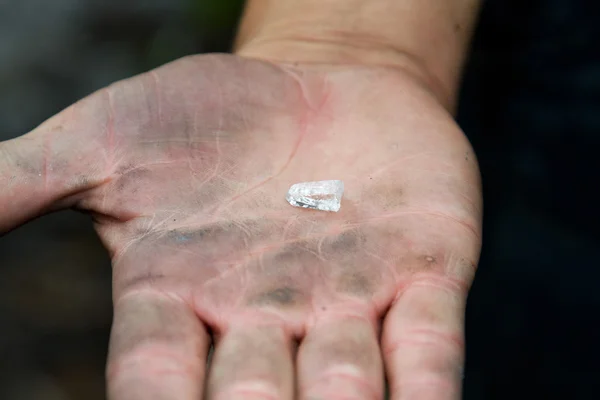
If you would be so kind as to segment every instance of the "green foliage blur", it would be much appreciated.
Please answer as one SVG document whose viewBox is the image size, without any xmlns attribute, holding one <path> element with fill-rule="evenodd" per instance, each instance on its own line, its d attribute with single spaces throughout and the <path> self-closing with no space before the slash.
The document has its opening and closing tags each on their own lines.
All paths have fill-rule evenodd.
<svg viewBox="0 0 600 400">
<path fill-rule="evenodd" d="M 243 0 L 189 0 L 190 21 L 196 26 L 211 30 L 217 30 L 221 28 L 228 28 L 236 24 L 238 20 L 244 4 Z"/>
<path fill-rule="evenodd" d="M 144 69 L 150 69 L 189 54 L 211 52 L 226 52 L 230 51 L 237 27 L 245 2 L 244 0 L 188 0 L 183 20 L 174 22 L 170 25 L 158 31 L 148 44 L 143 65 Z"/>
</svg>

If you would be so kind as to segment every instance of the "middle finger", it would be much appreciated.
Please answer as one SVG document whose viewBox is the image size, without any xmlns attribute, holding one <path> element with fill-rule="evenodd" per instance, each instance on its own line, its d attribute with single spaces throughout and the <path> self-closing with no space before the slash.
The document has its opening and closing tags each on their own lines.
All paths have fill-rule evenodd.
<svg viewBox="0 0 600 400">
<path fill-rule="evenodd" d="M 291 337 L 280 325 L 253 325 L 254 321 L 249 323 L 238 323 L 229 327 L 217 344 L 210 369 L 208 383 L 208 400 L 226 400 L 243 399 L 254 400 L 263 399 L 292 400 L 294 388 L 293 376 L 292 347 Z"/>
<path fill-rule="evenodd" d="M 309 330 L 298 351 L 298 384 L 301 399 L 333 399 L 338 398 L 349 399 L 381 399 L 383 395 L 384 380 L 383 375 L 383 365 L 379 348 L 376 327 L 369 317 L 354 313 L 350 314 L 336 311 L 320 317 Z"/>
</svg>

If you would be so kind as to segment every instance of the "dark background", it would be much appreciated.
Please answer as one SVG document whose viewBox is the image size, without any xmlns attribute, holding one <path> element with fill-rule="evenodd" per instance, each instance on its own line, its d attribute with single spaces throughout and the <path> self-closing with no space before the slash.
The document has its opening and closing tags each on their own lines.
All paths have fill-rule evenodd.
<svg viewBox="0 0 600 400">
<path fill-rule="evenodd" d="M 484 179 L 485 213 L 483 254 L 475 284 L 469 298 L 467 321 L 467 365 L 465 373 L 465 399 L 600 399 L 600 263 L 598 259 L 600 204 L 597 175 L 600 170 L 600 15 L 588 1 L 566 0 L 523 1 L 489 0 L 485 4 L 464 82 L 458 120 L 478 152 Z M 0 140 L 16 137 L 85 95 L 114 81 L 136 74 L 188 54 L 228 50 L 243 0 L 0 0 Z M 87 217 L 72 212 L 49 215 L 0 238 L 0 400 L 95 400 L 104 398 L 104 367 L 111 317 L 109 260 L 93 231 Z"/>
</svg>

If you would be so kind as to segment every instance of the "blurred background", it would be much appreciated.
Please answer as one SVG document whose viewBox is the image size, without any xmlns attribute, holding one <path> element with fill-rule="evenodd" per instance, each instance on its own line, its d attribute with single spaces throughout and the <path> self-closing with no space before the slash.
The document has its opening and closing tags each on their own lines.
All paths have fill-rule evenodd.
<svg viewBox="0 0 600 400">
<path fill-rule="evenodd" d="M 600 399 L 600 268 L 599 255 L 600 192 L 596 189 L 600 167 L 600 24 L 591 2 L 580 0 L 486 0 L 463 85 L 458 120 L 478 152 L 483 175 L 486 212 L 482 261 L 469 301 L 467 317 L 467 365 L 465 373 L 465 399 Z M 189 54 L 216 51 L 228 51 L 242 7 L 241 0 L 0 0 L 0 140 L 16 137 L 82 97 L 110 83 Z M 104 366 L 111 320 L 110 265 L 87 217 L 72 212 L 49 215 L 0 238 L 0 400 L 41 400 L 104 399 Z"/>
</svg>

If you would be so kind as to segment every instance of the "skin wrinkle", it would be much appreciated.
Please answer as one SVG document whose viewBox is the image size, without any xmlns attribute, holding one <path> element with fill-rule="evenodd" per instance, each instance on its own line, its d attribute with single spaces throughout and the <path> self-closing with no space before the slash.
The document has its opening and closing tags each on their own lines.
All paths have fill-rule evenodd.
<svg viewBox="0 0 600 400">
<path fill-rule="evenodd" d="M 218 346 L 220 339 L 234 329 L 250 326 L 271 327 L 281 331 L 284 338 L 287 342 L 291 338 L 294 340 L 298 340 L 305 335 L 301 330 L 296 327 L 292 326 L 286 322 L 287 310 L 273 307 L 255 308 L 246 308 L 237 308 L 236 314 L 235 323 L 229 321 L 219 320 L 218 324 L 213 325 L 209 319 L 205 322 L 209 325 L 212 330 L 214 343 Z M 235 306 L 241 305 L 241 299 L 239 304 Z"/>
<path fill-rule="evenodd" d="M 145 166 L 141 165 L 130 169 L 116 177 L 113 180 L 116 190 L 122 192 L 126 189 L 128 184 L 130 185 L 132 181 L 136 181 L 137 184 L 144 176 L 151 177 L 151 172 L 147 165 Z M 128 194 L 131 193 L 133 194 L 136 189 L 131 189 L 130 191 L 126 191 Z"/>
<path fill-rule="evenodd" d="M 331 65 L 344 66 L 351 65 L 362 68 L 366 59 L 372 60 L 365 62 L 384 69 L 397 70 L 410 74 L 427 93 L 447 109 L 454 112 L 454 102 L 449 90 L 438 77 L 431 73 L 425 62 L 415 54 L 383 46 L 378 48 L 379 56 L 387 52 L 386 56 L 370 58 L 369 47 L 362 47 L 353 42 L 348 42 L 344 44 L 342 57 L 338 52 L 339 59 L 332 59 L 327 63 Z M 323 37 L 316 40 L 308 36 L 298 34 L 282 36 L 280 31 L 277 40 L 273 41 L 267 37 L 254 39 L 247 44 L 258 49 L 265 44 L 267 50 L 269 44 L 285 43 L 299 45 L 324 45 L 335 46 L 341 44 L 336 40 L 329 40 Z M 268 59 L 281 65 L 286 65 L 290 61 L 283 59 L 279 59 L 276 54 Z M 301 62 L 306 65 L 322 65 L 323 63 L 308 59 Z M 352 50 L 361 50 L 366 51 L 357 58 L 351 56 Z"/>
<path fill-rule="evenodd" d="M 410 210 L 412 211 L 397 212 L 390 214 L 378 216 L 375 216 L 361 220 L 357 222 L 347 224 L 344 226 L 359 226 L 363 224 L 383 219 L 388 219 L 397 218 L 408 215 L 426 215 L 443 218 L 457 223 L 465 228 L 471 233 L 478 239 L 480 239 L 480 235 L 477 232 L 474 227 L 469 224 L 449 215 L 445 213 L 435 212 L 423 210 Z"/>
<path fill-rule="evenodd" d="M 48 173 L 49 175 L 50 151 L 51 135 L 53 131 L 51 129 L 43 138 L 43 170 L 42 172 L 44 181 L 43 186 L 45 194 L 48 192 L 48 182 L 49 180 Z"/>
<path fill-rule="evenodd" d="M 328 247 L 334 252 L 339 251 L 346 251 L 350 248 L 356 248 L 360 246 L 365 244 L 366 238 L 355 228 L 351 228 L 337 233 L 337 235 L 332 237 L 335 239 L 328 243 Z"/>
<path fill-rule="evenodd" d="M 251 126 L 248 121 L 246 110 L 247 110 L 247 107 L 242 104 L 243 105 L 239 108 L 242 118 L 243 127 L 248 131 L 251 131 Z M 249 89 L 248 85 L 244 85 L 244 98 L 247 99 L 251 98 Z M 246 72 L 244 68 L 243 70 L 243 74 L 246 75 Z"/>
<path fill-rule="evenodd" d="M 316 258 L 323 262 L 327 262 L 327 260 L 319 255 L 318 253 L 308 248 L 305 248 L 304 250 L 309 253 L 310 253 L 316 257 L 314 258 Z"/>
<path fill-rule="evenodd" d="M 193 116 L 192 133 L 189 129 L 185 129 L 187 139 L 185 142 L 190 150 L 192 149 L 193 140 L 193 136 L 198 135 L 198 123 L 197 119 L 198 119 L 199 110 L 195 110 Z M 196 160 L 195 151 L 189 155 L 187 161 L 188 167 L 194 184 L 200 188 L 204 185 L 198 183 L 197 175 L 198 171 L 194 167 L 192 162 Z"/>
<path fill-rule="evenodd" d="M 135 142 L 138 144 L 151 145 L 161 144 L 178 143 L 187 143 L 191 148 L 193 144 L 199 144 L 214 143 L 213 139 L 192 139 L 191 141 L 186 139 L 172 138 L 168 138 L 166 139 L 139 140 Z"/>
<path fill-rule="evenodd" d="M 200 371 L 196 363 L 192 362 L 183 354 L 178 354 L 174 352 L 167 346 L 154 343 L 137 344 L 133 349 L 126 351 L 120 359 L 113 359 L 107 367 L 107 378 L 112 379 L 124 370 L 131 370 L 135 371 L 143 368 L 152 370 L 152 373 L 162 377 L 166 374 L 179 375 L 187 375 L 196 379 Z M 145 340 L 150 342 L 150 339 Z"/>
<path fill-rule="evenodd" d="M 429 172 L 433 172 L 434 170 L 429 169 L 425 168 L 420 168 L 408 166 L 405 166 L 404 169 L 410 171 Z M 477 185 L 476 184 L 472 184 L 467 181 L 463 179 L 460 183 L 466 185 L 469 189 L 473 189 L 473 190 L 477 189 Z M 453 177 L 453 175 L 446 171 L 434 171 L 437 175 L 438 176 Z M 469 199 L 471 202 L 473 201 Z"/>
<path fill-rule="evenodd" d="M 435 288 L 447 291 L 448 293 L 458 297 L 456 293 L 461 293 L 466 291 L 468 289 L 464 283 L 446 276 L 442 275 L 437 275 L 433 274 L 430 276 L 424 277 L 423 274 L 419 274 L 418 277 L 413 279 L 410 285 L 412 287 L 419 286 L 426 287 Z"/>
<path fill-rule="evenodd" d="M 434 212 L 430 212 L 423 210 L 402 212 L 397 212 L 390 214 L 367 218 L 351 223 L 347 223 L 341 226 L 341 232 L 351 231 L 369 223 L 387 219 L 391 220 L 395 218 L 400 218 L 409 215 L 428 215 L 445 218 L 455 222 L 462 226 L 469 227 L 469 231 L 474 232 L 474 228 L 470 228 L 468 224 L 463 223 L 456 219 L 445 214 Z M 263 246 L 262 250 L 266 250 L 277 247 L 277 245 L 282 245 L 295 243 L 303 241 L 308 241 L 314 239 L 323 239 L 335 235 L 331 233 L 324 233 L 322 234 L 313 234 L 293 239 L 282 241 L 272 242 Z M 231 223 L 231 220 L 225 220 L 212 222 L 202 225 L 197 229 L 201 229 L 210 226 L 217 225 L 224 221 Z M 182 227 L 182 226 L 171 228 L 170 230 L 176 230 Z M 160 234 L 160 230 L 152 233 L 156 234 Z M 339 235 L 341 233 L 334 233 Z"/>
<path fill-rule="evenodd" d="M 403 163 L 409 160 L 418 158 L 423 156 L 427 156 L 446 155 L 442 152 L 424 151 L 419 153 L 409 155 L 395 159 L 389 163 L 374 171 L 369 174 L 370 177 L 373 178 L 378 176 L 387 171 L 392 167 L 400 163 Z M 403 168 L 407 168 L 404 165 Z"/>
<path fill-rule="evenodd" d="M 281 240 L 284 241 L 286 240 L 288 230 L 290 229 L 293 223 L 297 222 L 298 218 L 297 216 L 291 216 L 290 218 L 289 216 L 285 226 L 284 227 L 283 232 L 281 236 Z"/>
<path fill-rule="evenodd" d="M 257 296 L 253 299 L 251 299 L 248 303 L 252 305 L 264 306 L 268 306 L 273 305 L 286 307 L 287 306 L 292 306 L 297 303 L 300 294 L 297 290 L 287 286 L 286 286 L 272 290 L 267 291 Z"/>
<path fill-rule="evenodd" d="M 227 400 L 233 398 L 239 398 L 234 395 L 239 394 L 243 397 L 238 397 L 241 399 L 250 398 L 253 400 L 277 400 L 281 399 L 280 391 L 275 388 L 270 390 L 265 390 L 265 388 L 258 389 L 257 387 L 250 388 L 244 387 L 239 388 L 235 386 L 221 392 L 214 396 L 214 400 Z M 238 385 L 246 386 L 242 384 L 238 384 Z M 263 386 L 262 382 L 260 385 Z"/>
<path fill-rule="evenodd" d="M 352 296 L 341 294 L 338 301 L 329 304 L 326 308 L 317 311 L 307 324 L 309 330 L 314 328 L 317 325 L 335 324 L 336 320 L 355 320 L 368 323 L 367 325 L 372 328 L 375 335 L 378 335 L 378 321 L 379 319 L 378 312 L 369 301 Z"/>
<path fill-rule="evenodd" d="M 363 274 L 358 272 L 349 272 L 342 275 L 337 286 L 338 290 L 350 293 L 354 295 L 364 296 L 368 296 L 374 294 L 373 286 L 372 282 Z"/>
<path fill-rule="evenodd" d="M 328 380 L 332 378 L 340 378 L 344 380 L 349 380 L 361 387 L 366 388 L 369 393 L 371 393 L 370 399 L 380 399 L 382 394 L 376 387 L 374 383 L 368 381 L 366 377 L 351 373 L 342 371 L 340 368 L 332 367 L 322 375 L 320 379 L 314 383 L 314 386 L 318 386 L 321 382 Z M 307 396 L 311 396 L 310 395 L 311 388 L 304 389 L 300 388 L 300 393 L 306 393 Z"/>
<path fill-rule="evenodd" d="M 223 276 L 222 274 L 221 277 Z"/>
<path fill-rule="evenodd" d="M 244 222 L 233 221 L 233 224 L 239 228 L 244 234 L 243 239 L 245 246 L 243 246 L 247 249 L 251 248 L 250 247 L 249 242 L 249 238 L 253 237 L 250 231 L 243 223 Z"/>
<path fill-rule="evenodd" d="M 232 267 L 223 271 L 218 275 L 204 282 L 205 287 L 208 287 L 213 281 L 217 281 L 249 264 L 254 259 L 258 256 L 260 260 L 268 253 L 282 255 L 287 253 L 282 251 L 287 245 L 307 243 L 319 238 L 323 241 L 333 236 L 335 238 L 345 234 L 346 232 L 355 231 L 360 224 L 351 225 L 347 230 L 340 233 L 333 233 L 315 234 L 284 241 L 276 242 L 272 242 L 254 251 L 247 252 L 246 256 Z M 307 248 L 303 248 L 294 246 L 294 252 L 302 256 L 307 252 L 324 261 L 328 261 L 323 256 L 318 253 Z M 196 238 L 209 237 L 214 237 L 214 229 L 207 227 L 206 229 L 193 231 Z M 163 233 L 164 237 L 173 237 L 172 234 L 178 230 L 172 229 Z M 149 232 L 144 237 L 156 234 L 156 232 Z M 226 229 L 223 229 L 223 233 L 230 232 Z M 189 233 L 183 233 L 183 235 L 189 235 Z M 361 224 L 366 223 L 363 220 Z M 118 256 L 122 257 L 123 253 Z"/>
<path fill-rule="evenodd" d="M 107 148 L 108 156 L 107 165 L 114 165 L 115 149 L 115 130 L 114 126 L 115 112 L 113 97 L 111 90 L 112 86 L 108 86 L 103 90 L 106 94 L 106 99 L 108 106 L 108 119 L 106 129 L 107 140 L 108 150 Z"/>
<path fill-rule="evenodd" d="M 188 310 L 194 310 L 194 302 L 191 295 L 186 293 L 184 294 L 178 293 L 174 291 L 161 289 L 159 286 L 151 286 L 145 285 L 135 289 L 123 290 L 119 296 L 113 296 L 114 309 L 123 302 L 131 298 L 138 296 L 148 296 L 153 297 L 159 301 L 165 301 L 178 304 Z M 202 335 L 206 335 L 206 331 L 202 331 Z"/>
<path fill-rule="evenodd" d="M 290 67 L 277 64 L 274 64 L 289 77 L 291 77 L 301 95 L 301 99 L 308 110 L 302 120 L 306 120 L 310 114 L 314 114 L 314 116 L 318 116 L 329 98 L 331 92 L 326 89 L 327 85 L 326 76 L 323 80 L 322 86 L 323 86 L 322 92 L 320 95 L 321 100 L 319 104 L 315 106 L 310 98 L 306 85 L 298 74 L 298 71 Z"/>
<path fill-rule="evenodd" d="M 455 194 L 459 196 L 470 205 L 477 214 L 478 215 L 483 215 L 483 211 L 481 207 L 473 200 L 469 197 L 463 193 L 459 191 L 458 190 Z"/>
<path fill-rule="evenodd" d="M 378 260 L 388 267 L 389 270 L 395 275 L 394 271 L 393 270 L 395 269 L 391 263 L 380 256 L 367 250 L 365 250 L 365 253 L 370 256 L 377 259 Z"/>
<path fill-rule="evenodd" d="M 415 379 L 415 378 L 408 380 L 404 379 L 394 380 L 390 380 L 389 384 L 391 392 L 396 393 L 403 393 L 402 387 L 414 386 L 417 385 L 425 387 L 429 389 L 436 387 L 441 387 L 440 391 L 435 393 L 448 393 L 449 390 L 453 392 L 456 390 L 453 382 L 454 380 L 450 377 L 442 377 L 438 375 L 434 375 L 433 376 L 426 378 Z"/>
<path fill-rule="evenodd" d="M 323 257 L 322 253 L 323 255 L 322 247 L 324 242 L 327 237 L 328 236 L 323 236 L 319 241 L 317 247 L 317 253 L 322 259 Z"/>
<path fill-rule="evenodd" d="M 145 111 L 149 114 L 151 114 L 151 109 L 148 101 L 149 97 L 146 92 L 146 85 L 144 81 L 145 80 L 140 79 L 138 82 L 138 87 L 141 94 L 139 97 L 140 101 L 144 101 L 146 105 L 146 107 Z"/>
<path fill-rule="evenodd" d="M 476 203 L 476 202 L 466 195 L 460 191 L 455 192 L 455 194 L 466 200 L 478 213 L 482 213 L 480 207 Z M 478 189 L 477 184 L 472 184 L 465 180 L 463 180 L 459 183 L 466 185 L 470 189 L 472 189 L 475 193 Z M 432 171 L 425 168 L 405 167 L 405 170 L 414 171 Z M 436 172 L 438 176 L 443 176 L 452 177 L 452 175 L 446 172 L 441 172 Z"/>
<path fill-rule="evenodd" d="M 152 272 L 148 272 L 137 277 L 131 279 L 122 284 L 122 291 L 126 292 L 129 291 L 135 291 L 134 287 L 135 288 L 152 288 L 156 287 L 156 283 L 169 277 L 166 275 L 161 273 L 153 274 Z"/>
<path fill-rule="evenodd" d="M 389 345 L 382 349 L 382 354 L 388 354 L 399 350 L 404 344 L 412 345 L 416 344 L 421 345 L 431 345 L 438 346 L 441 342 L 451 347 L 453 351 L 462 354 L 465 344 L 465 342 L 462 335 L 438 331 L 428 328 L 407 328 L 405 332 L 406 337 L 396 337 Z"/>
<path fill-rule="evenodd" d="M 217 171 L 220 166 L 221 158 L 221 153 L 219 139 L 219 134 L 217 134 L 215 139 L 217 150 L 217 162 L 215 166 L 210 173 L 201 181 L 199 183 L 196 177 L 197 172 L 194 168 L 192 164 L 192 159 L 190 158 L 187 160 L 190 171 L 196 185 L 196 190 L 202 189 L 206 184 L 217 176 Z M 188 142 L 188 146 L 192 146 L 190 142 Z"/>
<path fill-rule="evenodd" d="M 161 81 L 156 70 L 153 70 L 149 72 L 152 79 L 154 83 L 156 93 L 157 109 L 157 117 L 159 127 L 163 126 L 162 111 L 162 105 L 160 93 L 161 93 L 160 88 Z"/>
<path fill-rule="evenodd" d="M 241 197 L 253 191 L 258 188 L 283 174 L 294 158 L 302 142 L 307 134 L 308 128 L 308 124 L 307 120 L 310 113 L 310 104 L 304 96 L 305 94 L 302 88 L 299 89 L 305 102 L 308 107 L 308 111 L 300 118 L 299 128 L 300 132 L 289 156 L 285 163 L 277 173 L 251 187 L 243 192 L 232 197 L 224 202 L 224 205 L 219 208 L 212 214 L 215 215 L 220 215 L 228 206 Z"/>
<path fill-rule="evenodd" d="M 119 250 L 115 252 L 115 257 L 113 258 L 113 262 L 123 257 L 128 249 L 133 245 L 137 243 L 141 243 L 151 235 L 158 237 L 168 236 L 169 233 L 175 231 L 179 231 L 183 228 L 196 226 L 192 224 L 184 225 L 181 224 L 177 225 L 171 224 L 170 228 L 163 230 L 155 230 L 153 226 L 153 222 L 156 217 L 154 213 L 148 223 L 148 227 L 137 237 L 134 237 Z M 210 229 L 211 226 L 217 226 L 224 223 L 231 224 L 232 220 L 223 220 L 212 223 L 207 223 L 201 226 L 196 230 Z M 173 210 L 167 210 L 174 213 L 178 212 L 185 217 L 191 217 L 190 213 L 180 212 Z M 171 217 L 167 217 L 166 220 Z"/>
<path fill-rule="evenodd" d="M 396 292 L 397 293 L 392 303 L 392 305 L 398 302 L 407 290 L 415 284 L 418 286 L 427 286 L 438 289 L 447 290 L 455 289 L 459 293 L 467 293 L 470 285 L 463 280 L 455 278 L 439 273 L 426 273 L 420 272 L 414 274 L 408 279 L 401 279 L 397 277 Z M 439 284 L 439 282 L 446 282 L 446 285 L 442 284 Z M 437 283 L 428 283 L 433 281 L 438 282 Z M 456 292 L 449 292 L 452 294 L 456 294 Z"/>
<path fill-rule="evenodd" d="M 220 135 L 223 129 L 223 124 L 224 120 L 223 111 L 219 111 L 219 116 L 217 128 L 215 132 L 215 145 L 217 152 L 217 160 L 214 168 L 210 175 L 203 181 L 201 185 L 198 189 L 202 188 L 203 186 L 213 178 L 216 177 L 222 162 L 222 151 L 220 145 Z M 223 97 L 223 92 L 218 82 L 216 86 L 219 101 L 219 105 L 223 105 L 224 102 Z M 223 109 L 220 106 L 219 109 Z"/>
</svg>

